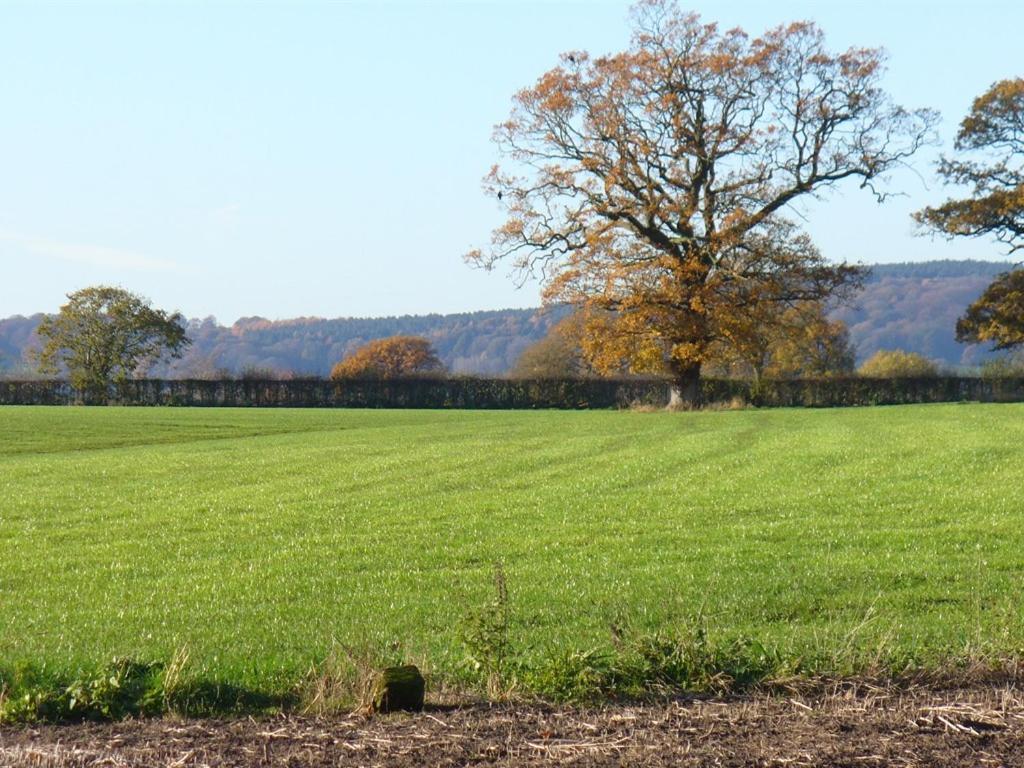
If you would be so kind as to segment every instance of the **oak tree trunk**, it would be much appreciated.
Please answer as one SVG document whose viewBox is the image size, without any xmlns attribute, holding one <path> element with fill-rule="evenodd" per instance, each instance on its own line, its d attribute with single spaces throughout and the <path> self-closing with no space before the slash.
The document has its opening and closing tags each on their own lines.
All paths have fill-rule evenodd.
<svg viewBox="0 0 1024 768">
<path fill-rule="evenodd" d="M 669 409 L 692 409 L 699 408 L 703 402 L 701 386 L 700 372 L 701 366 L 698 364 L 685 366 L 674 366 L 672 370 L 672 381 L 669 394 Z"/>
</svg>

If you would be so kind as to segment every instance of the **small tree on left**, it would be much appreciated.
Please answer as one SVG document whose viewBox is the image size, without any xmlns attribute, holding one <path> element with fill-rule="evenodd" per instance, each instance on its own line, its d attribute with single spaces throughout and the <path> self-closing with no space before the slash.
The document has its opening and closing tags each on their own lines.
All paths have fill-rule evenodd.
<svg viewBox="0 0 1024 768">
<path fill-rule="evenodd" d="M 185 319 L 182 315 L 152 308 L 149 301 L 124 289 L 98 285 L 70 293 L 58 314 L 44 319 L 36 331 L 44 344 L 37 354 L 40 372 L 54 374 L 66 370 L 70 383 L 90 399 L 103 398 L 110 386 L 124 383 L 144 365 L 156 362 L 166 357 L 179 358 L 190 341 L 186 334 Z"/>
</svg>

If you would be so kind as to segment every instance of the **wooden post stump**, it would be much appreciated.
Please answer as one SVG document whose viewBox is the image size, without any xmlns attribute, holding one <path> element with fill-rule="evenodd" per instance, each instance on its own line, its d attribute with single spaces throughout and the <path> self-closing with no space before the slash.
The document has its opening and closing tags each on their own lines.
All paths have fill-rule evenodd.
<svg viewBox="0 0 1024 768">
<path fill-rule="evenodd" d="M 407 665 L 385 668 L 375 680 L 372 690 L 371 707 L 374 712 L 385 713 L 400 711 L 421 712 L 424 705 L 425 683 L 423 676 L 415 665 Z"/>
</svg>

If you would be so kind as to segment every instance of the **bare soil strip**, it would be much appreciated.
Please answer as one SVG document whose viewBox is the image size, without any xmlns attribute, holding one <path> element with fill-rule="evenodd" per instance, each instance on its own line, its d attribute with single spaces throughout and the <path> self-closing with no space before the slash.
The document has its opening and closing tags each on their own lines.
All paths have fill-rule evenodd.
<svg viewBox="0 0 1024 768">
<path fill-rule="evenodd" d="M 356 715 L 333 718 L 276 717 L 267 719 L 203 720 L 162 720 L 0 729 L 0 765 L 56 767 L 118 766 L 162 766 L 178 768 L 201 766 L 513 766 L 554 765 L 597 766 L 1005 766 L 1024 766 L 1024 690 L 1012 687 L 974 687 L 944 690 L 850 687 L 812 696 L 796 694 L 679 701 L 661 704 L 594 708 L 551 708 L 509 705 L 456 708 L 435 707 L 422 714 L 368 718 Z"/>
</svg>

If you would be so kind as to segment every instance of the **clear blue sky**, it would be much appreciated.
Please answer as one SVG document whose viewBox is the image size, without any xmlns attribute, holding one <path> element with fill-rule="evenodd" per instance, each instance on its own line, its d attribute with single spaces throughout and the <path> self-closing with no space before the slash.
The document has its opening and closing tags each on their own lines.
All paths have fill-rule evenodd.
<svg viewBox="0 0 1024 768">
<path fill-rule="evenodd" d="M 230 323 L 240 316 L 363 316 L 472 310 L 538 304 L 536 285 L 517 290 L 504 273 L 472 270 L 460 259 L 465 250 L 485 243 L 500 214 L 480 190 L 480 179 L 497 157 L 490 141 L 491 126 L 507 116 L 511 95 L 553 65 L 562 50 L 614 51 L 628 44 L 627 3 L 141 3 L 48 5 L 0 3 L 0 316 L 57 310 L 67 292 L 99 282 L 117 284 L 148 296 L 159 306 Z M 906 107 L 930 106 L 943 111 L 942 140 L 946 148 L 971 100 L 995 80 L 1024 74 L 1020 45 L 1024 4 L 1007 2 L 736 2 L 703 0 L 682 5 L 720 23 L 757 33 L 776 23 L 808 18 L 820 23 L 833 49 L 856 45 L 884 46 L 890 53 L 888 88 Z M 915 236 L 909 212 L 942 197 L 927 153 L 917 159 L 917 173 L 901 173 L 892 185 L 908 195 L 880 207 L 854 187 L 806 210 L 809 230 L 828 257 L 871 262 L 947 258 L 1002 258 L 999 246 L 984 242 L 948 243 Z"/>
</svg>

